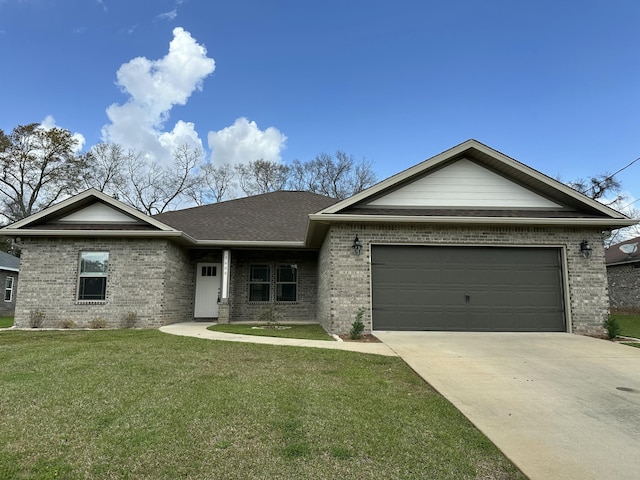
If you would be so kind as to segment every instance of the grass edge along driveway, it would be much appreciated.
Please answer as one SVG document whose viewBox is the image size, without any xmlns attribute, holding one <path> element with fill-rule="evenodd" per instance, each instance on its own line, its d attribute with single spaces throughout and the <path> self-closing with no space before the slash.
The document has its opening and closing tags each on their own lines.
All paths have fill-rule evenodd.
<svg viewBox="0 0 640 480">
<path fill-rule="evenodd" d="M 425 479 L 524 478 L 490 441 L 472 426 L 455 408 L 420 379 L 398 358 L 329 350 L 209 341 L 168 335 L 154 330 L 59 332 L 6 331 L 0 335 L 0 383 L 3 389 L 0 405 L 0 478 L 31 479 L 67 478 L 112 479 L 213 478 L 240 479 L 263 478 Z"/>
</svg>

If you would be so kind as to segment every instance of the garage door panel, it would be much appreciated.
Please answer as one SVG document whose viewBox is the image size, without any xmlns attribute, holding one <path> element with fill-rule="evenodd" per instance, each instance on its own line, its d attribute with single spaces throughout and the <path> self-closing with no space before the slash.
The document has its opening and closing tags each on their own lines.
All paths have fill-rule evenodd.
<svg viewBox="0 0 640 480">
<path fill-rule="evenodd" d="M 492 331 L 565 331 L 564 306 L 560 252 L 557 248 L 391 246 L 373 245 L 372 250 L 372 288 L 373 328 L 380 330 L 455 330 Z"/>
</svg>

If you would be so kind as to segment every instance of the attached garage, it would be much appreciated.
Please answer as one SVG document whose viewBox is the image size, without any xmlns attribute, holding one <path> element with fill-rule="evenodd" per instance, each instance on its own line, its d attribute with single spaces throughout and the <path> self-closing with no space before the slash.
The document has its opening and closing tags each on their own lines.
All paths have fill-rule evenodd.
<svg viewBox="0 0 640 480">
<path fill-rule="evenodd" d="M 372 303 L 373 330 L 439 330 L 462 331 L 566 331 L 561 249 L 549 247 L 433 246 L 418 245 L 371 245 Z"/>
</svg>

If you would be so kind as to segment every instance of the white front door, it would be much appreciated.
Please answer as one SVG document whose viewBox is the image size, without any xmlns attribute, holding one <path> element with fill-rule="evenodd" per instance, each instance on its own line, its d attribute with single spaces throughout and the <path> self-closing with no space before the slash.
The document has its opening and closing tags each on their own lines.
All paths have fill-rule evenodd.
<svg viewBox="0 0 640 480">
<path fill-rule="evenodd" d="M 194 318 L 218 318 L 218 303 L 220 292 L 221 264 L 217 263 L 197 263 L 196 288 L 195 297 Z"/>
</svg>

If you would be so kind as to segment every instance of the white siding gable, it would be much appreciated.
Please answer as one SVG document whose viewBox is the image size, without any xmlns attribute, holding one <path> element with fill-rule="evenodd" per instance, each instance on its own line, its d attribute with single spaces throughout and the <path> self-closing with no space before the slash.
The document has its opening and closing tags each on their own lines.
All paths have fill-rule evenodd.
<svg viewBox="0 0 640 480">
<path fill-rule="evenodd" d="M 382 207 L 470 208 L 477 209 L 560 209 L 560 205 L 521 186 L 467 159 L 461 159 L 368 203 L 369 206 Z"/>
<path fill-rule="evenodd" d="M 68 215 L 60 218 L 57 222 L 66 223 L 140 223 L 138 219 L 133 218 L 103 203 L 97 202 Z"/>
</svg>

